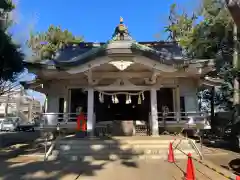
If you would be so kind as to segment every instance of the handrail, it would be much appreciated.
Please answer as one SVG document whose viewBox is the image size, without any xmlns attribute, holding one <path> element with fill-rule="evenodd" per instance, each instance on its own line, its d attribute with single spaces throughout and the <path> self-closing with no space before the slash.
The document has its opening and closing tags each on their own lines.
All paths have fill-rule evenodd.
<svg viewBox="0 0 240 180">
<path fill-rule="evenodd" d="M 66 123 L 72 120 L 76 121 L 77 119 L 77 115 L 78 117 L 79 113 L 57 113 L 51 112 L 53 113 L 48 112 L 50 113 L 41 113 L 40 117 L 42 118 L 40 119 L 43 119 L 45 124 L 46 124 L 45 121 L 48 119 L 44 118 L 44 116 L 48 117 L 47 116 L 51 117 L 52 115 L 52 120 L 53 118 L 56 122 L 56 119 L 59 123 L 63 122 Z M 87 116 L 87 113 L 84 113 L 85 116 Z M 55 119 L 54 117 L 55 115 Z"/>
<path fill-rule="evenodd" d="M 177 137 L 179 138 L 175 138 L 172 143 L 173 146 L 175 142 L 179 139 L 181 140 L 177 143 L 178 144 L 174 146 L 174 149 L 176 149 L 180 151 L 186 155 L 187 155 L 185 152 L 178 148 L 178 147 L 181 143 L 183 139 L 188 140 L 188 142 L 199 156 L 202 161 L 203 157 L 203 156 L 201 152 L 193 140 L 187 137 L 179 136 Z"/>
<path fill-rule="evenodd" d="M 204 117 L 205 118 L 209 116 L 207 113 L 201 112 L 195 112 L 188 111 L 184 112 L 168 112 L 167 115 L 164 116 L 163 113 L 165 112 L 158 112 L 157 115 L 158 113 L 158 118 L 164 118 L 166 119 L 177 118 L 179 117 L 180 119 L 192 117 L 202 117 L 200 118 Z"/>
<path fill-rule="evenodd" d="M 47 144 L 49 139 L 50 141 L 49 136 L 46 136 L 45 141 L 44 145 L 45 143 L 44 161 L 47 161 L 49 156 L 50 156 L 55 147 L 57 141 L 61 138 L 60 133 L 59 134 L 54 141 L 53 139 L 51 143 L 51 144 L 48 150 L 47 149 Z"/>
<path fill-rule="evenodd" d="M 55 143 L 56 140 L 52 142 L 50 147 L 49 148 L 47 152 L 47 148 L 45 148 L 44 159 L 44 161 L 48 160 L 49 155 L 51 154 L 55 146 L 56 142 Z M 46 145 L 45 144 L 45 146 L 46 146 Z"/>
<path fill-rule="evenodd" d="M 188 156 L 188 154 L 182 150 L 177 147 L 181 144 L 181 143 L 183 139 L 189 140 L 188 141 L 188 143 L 192 143 L 191 139 L 187 138 L 189 137 L 182 138 L 184 137 L 180 138 L 180 140 L 174 148 L 175 149 L 179 150 L 181 152 L 187 156 Z M 203 156 L 200 151 L 196 146 L 195 148 L 193 144 L 190 144 L 194 150 L 199 156 L 202 161 L 203 157 Z M 171 143 L 174 144 L 174 142 L 178 139 L 173 139 L 175 140 Z"/>
<path fill-rule="evenodd" d="M 62 115 L 66 114 L 71 115 L 78 115 L 80 113 L 64 113 L 52 112 L 48 112 L 46 113 L 41 113 L 44 114 L 51 114 Z M 87 115 L 87 113 L 84 113 L 84 115 Z"/>
<path fill-rule="evenodd" d="M 190 144 L 197 153 L 202 161 L 203 157 L 203 154 L 202 153 L 197 146 L 195 142 L 196 141 L 191 140 L 193 139 L 188 139 L 188 140 Z"/>
</svg>

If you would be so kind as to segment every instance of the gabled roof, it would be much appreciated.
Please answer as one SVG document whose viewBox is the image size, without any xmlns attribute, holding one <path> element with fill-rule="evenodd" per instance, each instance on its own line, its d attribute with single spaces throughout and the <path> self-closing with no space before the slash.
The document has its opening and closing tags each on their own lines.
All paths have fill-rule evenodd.
<svg viewBox="0 0 240 180">
<path fill-rule="evenodd" d="M 44 67 L 49 66 L 55 66 L 60 68 L 80 65 L 91 61 L 98 57 L 102 56 L 106 56 L 117 55 L 121 56 L 121 54 L 126 55 L 133 56 L 137 54 L 148 57 L 152 59 L 161 63 L 170 65 L 177 64 L 189 64 L 191 60 L 183 58 L 182 52 L 180 47 L 174 42 L 138 42 L 131 40 L 125 41 L 112 40 L 106 43 L 93 43 L 89 42 L 85 43 L 81 43 L 78 45 L 70 45 L 66 47 L 58 52 L 56 58 L 53 60 L 47 60 L 40 62 L 35 63 L 33 62 L 26 62 L 28 66 L 40 66 Z"/>
<path fill-rule="evenodd" d="M 52 68 L 67 69 L 71 67 L 81 65 L 90 62 L 98 57 L 105 56 L 133 56 L 138 55 L 145 56 L 151 59 L 160 63 L 173 66 L 173 65 L 177 65 L 177 67 L 185 67 L 192 63 L 197 63 L 194 61 L 184 57 L 181 49 L 176 42 L 162 42 L 164 41 L 156 42 L 138 42 L 132 39 L 128 32 L 124 33 L 124 38 L 120 40 L 119 39 L 115 28 L 115 33 L 112 39 L 105 43 L 94 43 L 84 42 L 77 45 L 70 45 L 59 51 L 56 56 L 54 60 L 47 60 L 42 62 L 34 63 L 26 62 L 29 67 L 34 66 L 32 67 Z"/>
<path fill-rule="evenodd" d="M 184 63 L 185 60 L 183 58 L 179 47 L 175 43 L 163 42 L 159 42 L 151 43 L 157 45 L 158 49 L 151 47 L 146 46 L 144 43 L 140 43 L 131 40 L 127 41 L 116 40 L 112 40 L 104 44 L 102 42 L 98 47 L 97 44 L 91 44 L 94 46 L 89 46 L 89 43 L 83 44 L 79 46 L 69 46 L 60 52 L 58 54 L 54 62 L 58 67 L 65 66 L 63 67 L 69 66 L 73 66 L 80 65 L 95 59 L 96 58 L 102 56 L 112 56 L 116 55 L 120 56 L 123 55 L 127 55 L 132 56 L 138 54 L 145 56 L 165 64 Z"/>
</svg>

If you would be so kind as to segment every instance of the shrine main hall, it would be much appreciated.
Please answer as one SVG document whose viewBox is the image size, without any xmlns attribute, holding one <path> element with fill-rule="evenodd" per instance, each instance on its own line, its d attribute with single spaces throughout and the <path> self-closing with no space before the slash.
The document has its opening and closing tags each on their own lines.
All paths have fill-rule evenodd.
<svg viewBox="0 0 240 180">
<path fill-rule="evenodd" d="M 206 59 L 189 59 L 184 56 L 181 49 L 176 42 L 138 42 L 133 39 L 128 32 L 128 30 L 121 19 L 120 23 L 115 29 L 113 36 L 108 42 L 100 43 L 83 42 L 79 44 L 69 44 L 62 48 L 52 60 L 46 60 L 39 62 L 26 62 L 26 65 L 30 72 L 34 73 L 38 76 L 34 82 L 28 82 L 33 88 L 42 83 L 43 86 L 34 89 L 47 95 L 46 109 L 46 113 L 59 113 L 60 122 L 72 122 L 76 121 L 76 114 L 80 111 L 85 113 L 87 118 L 87 129 L 88 133 L 93 135 L 99 133 L 97 129 L 110 128 L 111 133 L 116 134 L 122 126 L 124 132 L 127 132 L 133 135 L 140 133 L 148 135 L 159 135 L 164 128 L 173 126 L 176 127 L 181 127 L 186 125 L 190 117 L 206 119 L 199 114 L 198 100 L 197 95 L 198 87 L 203 83 L 205 75 L 212 70 L 213 64 L 212 60 Z M 205 122 L 201 121 L 203 127 Z"/>
</svg>

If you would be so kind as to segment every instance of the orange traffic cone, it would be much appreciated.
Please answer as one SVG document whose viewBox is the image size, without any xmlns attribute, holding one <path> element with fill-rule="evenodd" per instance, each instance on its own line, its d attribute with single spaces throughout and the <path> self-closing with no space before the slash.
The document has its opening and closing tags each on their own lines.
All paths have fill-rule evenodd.
<svg viewBox="0 0 240 180">
<path fill-rule="evenodd" d="M 196 180 L 195 175 L 193 164 L 192 160 L 191 153 L 189 153 L 188 156 L 187 168 L 185 178 L 185 180 Z"/>
<path fill-rule="evenodd" d="M 236 176 L 236 180 L 240 180 L 240 176 Z"/>
<path fill-rule="evenodd" d="M 168 162 L 172 163 L 176 162 L 175 161 L 173 149 L 171 141 L 169 145 L 168 158 Z"/>
</svg>

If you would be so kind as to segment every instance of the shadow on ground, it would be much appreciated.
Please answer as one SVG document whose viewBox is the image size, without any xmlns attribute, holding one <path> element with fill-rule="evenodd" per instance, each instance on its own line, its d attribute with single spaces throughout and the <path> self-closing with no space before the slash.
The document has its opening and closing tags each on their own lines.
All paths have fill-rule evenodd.
<svg viewBox="0 0 240 180">
<path fill-rule="evenodd" d="M 67 158 L 59 155 L 56 160 L 50 161 L 43 161 L 43 158 L 32 157 L 18 157 L 13 154 L 7 158 L 2 158 L 0 165 L 0 179 L 9 180 L 14 180 L 18 179 L 23 180 L 38 180 L 47 179 L 51 180 L 70 179 L 77 179 L 81 177 L 86 177 L 90 178 L 96 176 L 100 171 L 105 169 L 111 163 L 115 161 L 120 162 L 123 166 L 131 168 L 138 168 L 138 163 L 132 160 L 132 159 L 139 154 L 134 153 L 132 149 L 122 150 L 120 147 L 120 141 L 112 138 L 101 138 L 102 144 L 99 144 L 99 140 L 89 139 L 90 143 L 84 144 L 84 147 L 87 153 L 79 158 L 70 160 Z M 114 152 L 119 152 L 117 159 L 111 159 L 107 158 L 114 154 L 110 150 L 114 148 Z M 69 155 L 73 156 L 77 156 L 78 152 L 73 150 Z M 28 147 L 22 149 L 21 154 L 27 153 Z M 98 146 L 101 145 L 101 149 L 93 149 L 93 146 Z M 84 158 L 88 156 L 91 155 L 91 160 L 87 160 Z M 113 146 L 110 149 L 109 146 Z"/>
<path fill-rule="evenodd" d="M 206 138 L 206 137 L 202 139 L 202 144 L 207 147 L 212 148 L 225 150 L 234 152 L 239 153 L 240 151 L 240 150 L 237 146 L 236 141 L 235 143 L 234 138 L 225 139 L 221 138 Z M 200 138 L 198 137 L 190 137 L 191 139 L 196 140 L 196 142 L 200 144 Z"/>
<path fill-rule="evenodd" d="M 240 174 L 240 159 L 234 159 L 229 162 L 229 167 L 234 171 L 239 174 Z"/>
<path fill-rule="evenodd" d="M 26 143 L 25 144 L 34 142 L 35 140 L 41 137 L 41 133 L 40 131 L 37 131 L 33 132 L 17 132 L 5 133 L 1 133 L 0 136 L 0 148 L 4 148 L 13 145 L 22 143 Z"/>
</svg>

